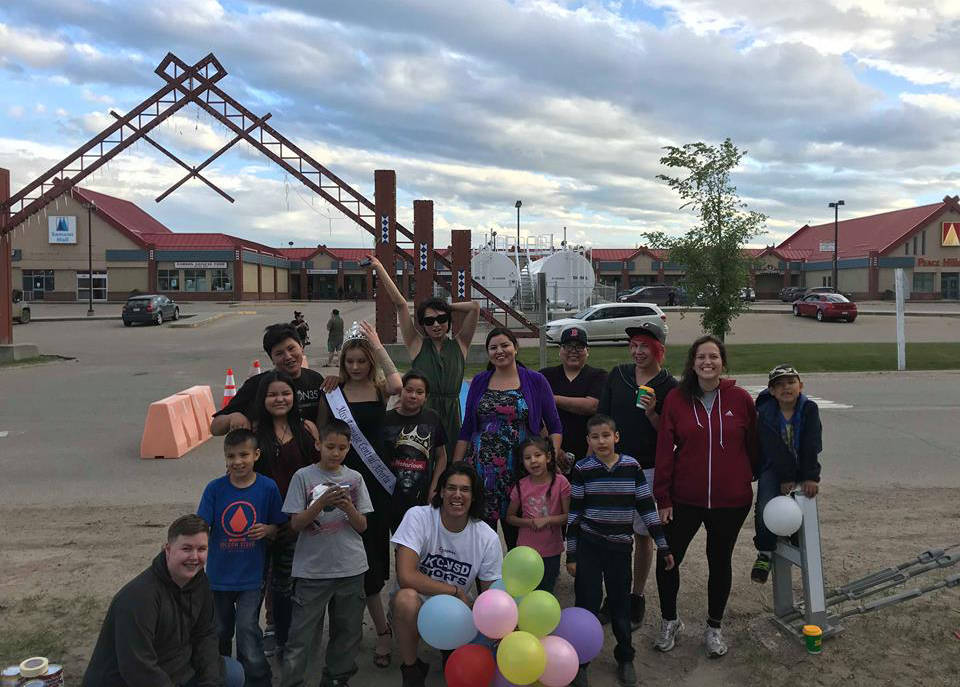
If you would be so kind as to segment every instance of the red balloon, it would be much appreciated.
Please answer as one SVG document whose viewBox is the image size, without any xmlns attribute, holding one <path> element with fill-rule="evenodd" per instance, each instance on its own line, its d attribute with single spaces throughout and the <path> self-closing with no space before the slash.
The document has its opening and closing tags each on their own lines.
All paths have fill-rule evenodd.
<svg viewBox="0 0 960 687">
<path fill-rule="evenodd" d="M 456 649 L 448 658 L 444 672 L 445 680 L 448 687 L 487 687 L 494 678 L 496 671 L 496 665 L 494 657 L 490 649 L 484 646 L 473 644 L 467 644 Z"/>
</svg>

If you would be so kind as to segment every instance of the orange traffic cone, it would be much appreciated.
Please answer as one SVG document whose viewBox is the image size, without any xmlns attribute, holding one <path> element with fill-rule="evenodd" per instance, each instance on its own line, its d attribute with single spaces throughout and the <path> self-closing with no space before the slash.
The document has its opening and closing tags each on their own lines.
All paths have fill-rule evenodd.
<svg viewBox="0 0 960 687">
<path fill-rule="evenodd" d="M 253 377 L 258 375 L 262 372 L 259 360 L 254 360 L 251 368 L 249 372 L 248 377 Z"/>
<path fill-rule="evenodd" d="M 223 409 L 228 405 L 230 401 L 236 394 L 236 385 L 232 368 L 228 368 L 226 375 L 222 406 Z"/>
</svg>

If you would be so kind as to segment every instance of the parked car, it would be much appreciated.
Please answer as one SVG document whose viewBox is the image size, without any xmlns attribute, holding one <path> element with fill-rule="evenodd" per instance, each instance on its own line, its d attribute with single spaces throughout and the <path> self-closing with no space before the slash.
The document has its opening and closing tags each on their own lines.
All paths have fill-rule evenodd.
<svg viewBox="0 0 960 687">
<path fill-rule="evenodd" d="M 180 310 L 178 305 L 166 296 L 160 295 L 137 295 L 129 298 L 123 308 L 122 315 L 123 325 L 130 326 L 136 322 L 160 325 L 165 319 L 176 320 L 180 319 Z"/>
<path fill-rule="evenodd" d="M 842 295 L 834 293 L 813 293 L 795 301 L 792 306 L 794 315 L 798 317 L 805 316 L 815 317 L 819 321 L 834 319 L 854 322 L 857 316 L 857 305 Z"/>
<path fill-rule="evenodd" d="M 29 303 L 23 301 L 22 291 L 19 289 L 13 289 L 12 294 L 12 319 L 19 322 L 24 325 L 29 322 L 31 318 L 31 309 Z"/>
<path fill-rule="evenodd" d="M 687 296 L 685 290 L 679 287 L 665 284 L 655 284 L 646 286 L 638 287 L 618 297 L 618 302 L 625 303 L 652 303 L 658 305 L 682 305 L 687 303 Z"/>
<path fill-rule="evenodd" d="M 644 322 L 656 321 L 667 333 L 666 315 L 655 303 L 605 303 L 588 307 L 571 317 L 551 321 L 546 324 L 546 338 L 553 342 L 559 341 L 562 330 L 574 326 L 581 327 L 586 332 L 591 342 L 598 341 L 626 340 L 625 327 L 640 326 Z"/>
<path fill-rule="evenodd" d="M 756 302 L 756 295 L 755 290 L 751 287 L 744 287 L 740 289 L 740 297 L 742 301 Z"/>
<path fill-rule="evenodd" d="M 805 290 L 805 287 L 795 286 L 788 286 L 780 290 L 778 296 L 781 301 L 785 303 L 791 303 L 799 298 Z"/>
<path fill-rule="evenodd" d="M 841 295 L 853 302 L 852 294 L 848 292 L 839 292 L 834 287 L 826 286 L 821 287 L 813 287 L 804 289 L 802 292 L 796 295 L 795 299 L 801 298 L 813 294 L 836 294 Z"/>
</svg>

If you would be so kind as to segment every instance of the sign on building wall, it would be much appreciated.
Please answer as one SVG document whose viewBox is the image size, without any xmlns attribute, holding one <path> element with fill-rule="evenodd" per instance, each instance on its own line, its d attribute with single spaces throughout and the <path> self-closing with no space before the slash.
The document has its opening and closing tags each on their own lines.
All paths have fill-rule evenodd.
<svg viewBox="0 0 960 687">
<path fill-rule="evenodd" d="M 175 262 L 173 266 L 177 269 L 226 269 L 228 263 L 224 262 L 196 261 L 190 261 L 186 262 Z"/>
<path fill-rule="evenodd" d="M 831 241 L 832 242 L 820 242 L 819 247 L 819 252 L 833 252 L 835 248 L 835 243 Z"/>
<path fill-rule="evenodd" d="M 77 222 L 75 216 L 48 216 L 48 244 L 77 244 Z"/>
<path fill-rule="evenodd" d="M 956 222 L 942 222 L 942 237 L 941 246 L 960 247 L 960 223 Z"/>
</svg>

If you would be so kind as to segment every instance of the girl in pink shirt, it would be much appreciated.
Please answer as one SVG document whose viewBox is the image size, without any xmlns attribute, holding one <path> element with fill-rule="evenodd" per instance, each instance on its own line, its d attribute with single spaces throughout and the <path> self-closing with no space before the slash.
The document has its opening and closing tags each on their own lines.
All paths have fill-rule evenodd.
<svg viewBox="0 0 960 687">
<path fill-rule="evenodd" d="M 518 528 L 517 545 L 528 546 L 540 553 L 544 561 L 544 576 L 538 588 L 552 593 L 559 572 L 561 554 L 564 549 L 564 539 L 563 528 L 567 521 L 570 499 L 570 484 L 565 477 L 557 472 L 553 447 L 547 439 L 537 436 L 526 439 L 517 446 L 515 462 L 517 474 L 517 482 L 510 492 L 510 501 L 506 518 L 507 523 Z"/>
</svg>

